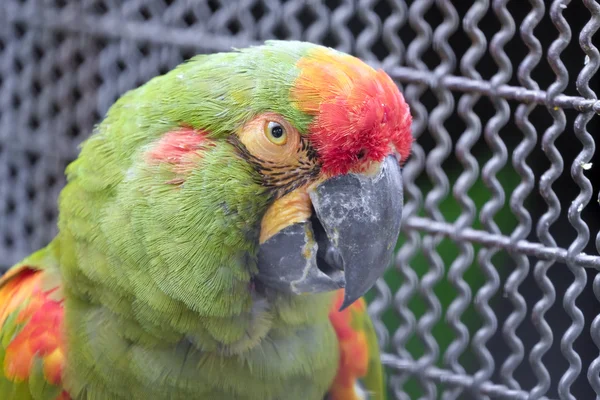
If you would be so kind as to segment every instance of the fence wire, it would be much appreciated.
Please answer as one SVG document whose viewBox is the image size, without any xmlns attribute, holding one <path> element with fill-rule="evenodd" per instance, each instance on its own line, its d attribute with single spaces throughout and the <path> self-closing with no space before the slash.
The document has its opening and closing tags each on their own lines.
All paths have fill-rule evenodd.
<svg viewBox="0 0 600 400">
<path fill-rule="evenodd" d="M 77 156 L 77 147 L 120 95 L 194 55 L 254 45 L 271 38 L 306 40 L 336 47 L 387 71 L 399 84 L 412 108 L 415 143 L 404 173 L 406 199 L 402 235 L 394 265 L 375 288 L 370 305 L 387 369 L 390 394 L 397 399 L 587 399 L 600 398 L 600 267 L 599 204 L 591 198 L 600 188 L 594 138 L 600 107 L 596 92 L 600 62 L 596 32 L 600 26 L 600 4 L 594 0 L 474 0 L 461 2 L 446 0 L 236 0 L 3 0 L 0 5 L 0 261 L 3 269 L 45 244 L 55 235 L 56 198 L 64 183 L 63 168 Z"/>
</svg>

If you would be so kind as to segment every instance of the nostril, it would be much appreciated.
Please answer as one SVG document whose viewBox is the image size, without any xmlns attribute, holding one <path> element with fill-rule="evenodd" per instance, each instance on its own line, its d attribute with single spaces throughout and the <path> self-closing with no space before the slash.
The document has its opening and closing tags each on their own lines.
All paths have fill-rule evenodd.
<svg viewBox="0 0 600 400">
<path fill-rule="evenodd" d="M 313 207 L 313 212 L 310 218 L 312 229 L 318 246 L 317 257 L 317 268 L 322 272 L 340 284 L 340 288 L 344 286 L 343 271 L 344 270 L 342 257 L 338 249 L 335 248 L 329 239 L 322 224 L 317 217 Z"/>
</svg>

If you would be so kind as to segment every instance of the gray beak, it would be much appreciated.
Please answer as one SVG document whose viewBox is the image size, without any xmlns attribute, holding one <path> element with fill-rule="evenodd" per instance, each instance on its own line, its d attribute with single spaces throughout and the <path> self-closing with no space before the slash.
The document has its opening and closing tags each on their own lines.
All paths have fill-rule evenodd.
<svg viewBox="0 0 600 400">
<path fill-rule="evenodd" d="M 314 212 L 310 220 L 289 225 L 261 244 L 258 255 L 258 280 L 264 285 L 273 289 L 297 294 L 322 292 L 345 288 L 345 295 L 342 310 L 365 294 L 382 274 L 390 262 L 400 230 L 403 199 L 401 172 L 397 158 L 389 155 L 382 163 L 379 171 L 371 176 L 351 174 L 331 178 L 312 189 L 309 193 Z"/>
</svg>

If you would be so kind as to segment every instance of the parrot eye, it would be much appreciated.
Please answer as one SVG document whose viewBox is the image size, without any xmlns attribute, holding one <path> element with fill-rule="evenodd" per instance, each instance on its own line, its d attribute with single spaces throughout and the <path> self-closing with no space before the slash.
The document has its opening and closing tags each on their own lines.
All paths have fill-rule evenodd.
<svg viewBox="0 0 600 400">
<path fill-rule="evenodd" d="M 269 140 L 271 142 L 277 145 L 282 145 L 286 144 L 287 140 L 287 135 L 282 125 L 273 121 L 269 121 L 265 128 L 265 134 Z"/>
<path fill-rule="evenodd" d="M 285 165 L 292 163 L 298 156 L 300 149 L 300 135 L 298 131 L 281 116 L 275 113 L 264 113 L 247 122 L 241 129 L 238 134 L 242 143 L 253 156 L 268 163 L 275 163 Z"/>
</svg>

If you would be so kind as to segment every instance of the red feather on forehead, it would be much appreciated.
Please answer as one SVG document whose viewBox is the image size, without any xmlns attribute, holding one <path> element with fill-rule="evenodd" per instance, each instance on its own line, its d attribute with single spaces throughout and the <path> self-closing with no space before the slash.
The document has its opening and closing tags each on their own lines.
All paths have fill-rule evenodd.
<svg viewBox="0 0 600 400">
<path fill-rule="evenodd" d="M 297 63 L 301 72 L 292 91 L 292 98 L 299 109 L 315 117 L 309 128 L 310 139 L 320 158 L 323 172 L 333 175 L 342 174 L 367 166 L 372 161 L 380 161 L 395 150 L 400 154 L 402 162 L 406 160 L 409 154 L 412 141 L 411 129 L 411 117 L 408 105 L 392 79 L 382 70 L 375 70 L 357 58 L 325 49 L 318 49 L 310 52 Z"/>
</svg>

